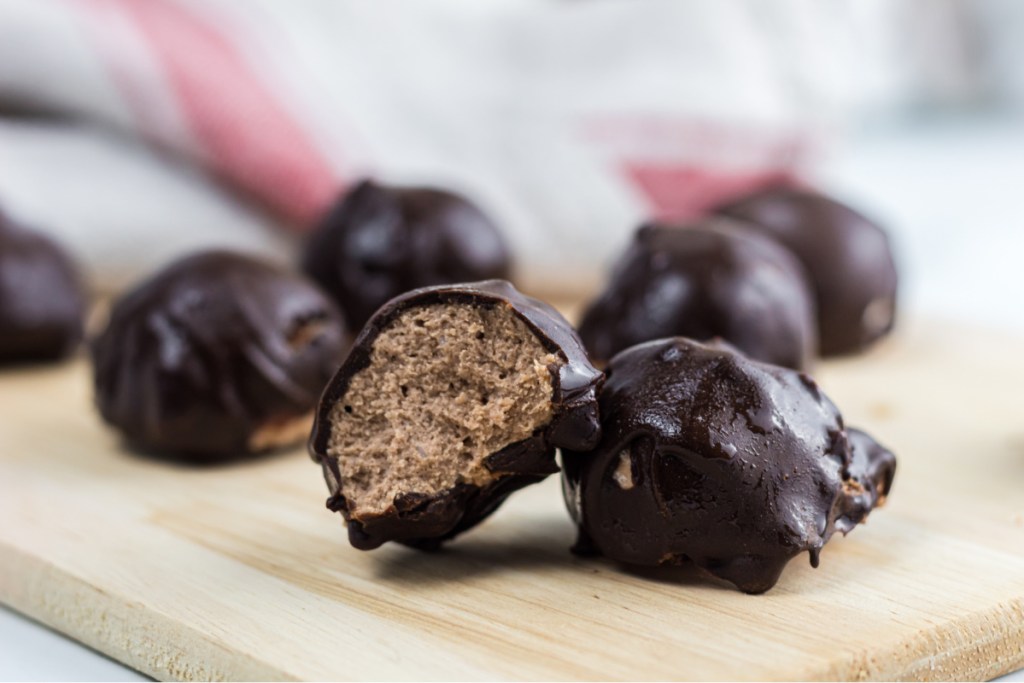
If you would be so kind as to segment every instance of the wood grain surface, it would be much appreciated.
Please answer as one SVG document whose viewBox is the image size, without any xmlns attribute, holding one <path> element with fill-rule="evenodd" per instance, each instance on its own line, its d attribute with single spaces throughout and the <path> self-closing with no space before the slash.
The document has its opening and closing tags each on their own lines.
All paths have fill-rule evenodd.
<svg viewBox="0 0 1024 683">
<path fill-rule="evenodd" d="M 934 323 L 906 329 L 865 357 L 822 365 L 816 375 L 853 425 L 864 426 L 899 454 L 899 470 L 889 504 L 849 536 L 828 544 L 817 571 L 802 557 L 792 562 L 775 590 L 751 597 L 682 570 L 631 573 L 605 562 L 575 558 L 567 552 L 573 536 L 556 477 L 515 497 L 493 518 L 440 553 L 426 555 L 396 546 L 365 554 L 348 547 L 339 519 L 323 508 L 326 491 L 318 469 L 300 449 L 244 464 L 204 468 L 177 467 L 133 456 L 98 420 L 91 407 L 88 367 L 80 360 L 56 368 L 7 370 L 0 374 L 0 593 L 2 602 L 157 678 L 476 679 L 514 678 L 749 679 L 968 679 L 992 677 L 1024 666 L 1024 349 L 1022 340 Z"/>
</svg>

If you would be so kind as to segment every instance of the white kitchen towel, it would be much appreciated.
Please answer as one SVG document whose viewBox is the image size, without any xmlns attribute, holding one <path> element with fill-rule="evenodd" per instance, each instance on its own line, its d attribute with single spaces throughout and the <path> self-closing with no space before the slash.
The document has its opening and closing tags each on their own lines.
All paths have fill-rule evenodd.
<svg viewBox="0 0 1024 683">
<path fill-rule="evenodd" d="M 0 126 L 0 203 L 40 227 L 71 235 L 95 273 L 119 282 L 182 249 L 211 240 L 233 243 L 251 222 L 251 235 L 237 242 L 286 256 L 296 239 L 268 236 L 268 222 L 301 235 L 340 191 L 365 174 L 393 182 L 434 184 L 463 191 L 495 216 L 513 247 L 521 280 L 534 287 L 573 290 L 590 284 L 640 221 L 651 216 L 692 217 L 731 194 L 800 176 L 864 88 L 854 60 L 858 52 L 848 3 L 813 0 L 588 0 L 388 0 L 31 0 L 0 0 L 0 111 L 19 118 Z"/>
</svg>

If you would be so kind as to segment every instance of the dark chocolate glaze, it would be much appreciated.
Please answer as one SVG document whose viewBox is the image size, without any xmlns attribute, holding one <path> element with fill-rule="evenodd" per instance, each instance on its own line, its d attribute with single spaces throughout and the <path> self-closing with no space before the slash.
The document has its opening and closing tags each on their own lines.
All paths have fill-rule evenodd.
<svg viewBox="0 0 1024 683">
<path fill-rule="evenodd" d="M 811 191 L 794 189 L 769 189 L 745 197 L 718 209 L 719 213 L 748 222 L 792 251 L 804 265 L 815 293 L 817 305 L 820 349 L 824 356 L 842 355 L 861 351 L 891 330 L 894 324 L 897 283 L 897 273 L 888 237 L 883 229 L 851 208 L 823 195 Z"/>
<path fill-rule="evenodd" d="M 600 402 L 602 441 L 593 451 L 563 450 L 563 478 L 567 504 L 581 531 L 575 552 L 600 554 L 631 565 L 679 564 L 687 561 L 751 594 L 766 591 L 776 583 L 787 561 L 807 550 L 816 567 L 819 552 L 836 530 L 845 533 L 858 524 L 889 490 L 896 464 L 892 455 L 861 432 L 846 432 L 840 413 L 807 374 L 753 361 L 722 344 L 702 344 L 679 337 L 649 342 L 624 351 L 611 360 Z"/>
<path fill-rule="evenodd" d="M 896 459 L 894 454 L 876 441 L 868 434 L 856 428 L 848 428 L 847 432 L 851 450 L 851 460 L 848 469 L 848 474 L 835 525 L 844 535 L 867 517 L 871 510 L 883 504 L 886 496 L 891 489 L 896 469 Z"/>
<path fill-rule="evenodd" d="M 132 444 L 148 452 L 189 460 L 218 460 L 264 449 L 252 442 L 256 434 L 310 414 L 321 391 L 344 356 L 348 341 L 340 312 L 324 293 L 303 277 L 239 254 L 210 250 L 178 260 L 123 296 L 112 308 L 109 324 L 92 345 L 96 401 L 103 418 L 122 432 Z"/>
<path fill-rule="evenodd" d="M 419 287 L 508 277 L 510 269 L 508 252 L 498 229 L 478 208 L 460 196 L 438 189 L 390 187 L 367 180 L 358 184 L 331 209 L 311 237 L 303 257 L 303 270 L 336 299 L 354 330 L 360 328 L 377 309 L 395 296 Z"/>
<path fill-rule="evenodd" d="M 811 291 L 800 263 L 784 248 L 735 221 L 719 218 L 685 226 L 647 225 L 639 229 L 633 241 L 616 266 L 606 290 L 587 308 L 578 331 L 593 359 L 603 364 L 619 351 L 639 343 L 671 336 L 684 336 L 700 340 L 723 338 L 752 358 L 798 369 L 808 368 L 816 352 L 816 328 Z"/>
<path fill-rule="evenodd" d="M 311 457 L 321 464 L 330 494 L 326 507 L 344 514 L 351 544 L 360 549 L 373 549 L 388 541 L 396 541 L 429 550 L 480 522 L 495 510 L 510 493 L 558 471 L 555 461 L 555 448 L 590 449 L 601 437 L 596 397 L 604 378 L 590 363 L 578 335 L 561 314 L 547 304 L 521 294 L 507 281 L 496 280 L 473 283 L 423 288 L 396 297 L 377 312 L 359 334 L 346 361 L 334 376 L 321 398 L 310 443 Z M 552 376 L 553 418 L 546 428 L 489 456 L 484 465 L 502 476 L 487 486 L 460 484 L 435 496 L 411 492 L 397 499 L 384 514 L 355 517 L 349 513 L 347 501 L 340 491 L 344 472 L 339 471 L 337 460 L 328 455 L 331 409 L 344 398 L 352 377 L 369 366 L 374 341 L 393 319 L 410 308 L 441 304 L 457 304 L 482 307 L 505 306 L 526 324 L 548 352 L 558 355 L 564 362 Z"/>
<path fill-rule="evenodd" d="M 51 361 L 67 356 L 77 348 L 82 339 L 86 299 L 77 270 L 68 255 L 51 238 L 14 224 L 0 212 L 0 364 Z"/>
</svg>

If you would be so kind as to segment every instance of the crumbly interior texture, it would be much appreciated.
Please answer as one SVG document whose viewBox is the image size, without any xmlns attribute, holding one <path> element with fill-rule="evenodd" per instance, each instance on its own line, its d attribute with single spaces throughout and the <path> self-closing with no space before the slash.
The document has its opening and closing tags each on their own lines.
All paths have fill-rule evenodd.
<svg viewBox="0 0 1024 683">
<path fill-rule="evenodd" d="M 546 350 L 531 330 L 505 305 L 436 304 L 403 310 L 373 342 L 369 366 L 352 377 L 345 395 L 331 408 L 328 456 L 337 459 L 342 476 L 341 489 L 353 517 L 384 513 L 398 495 L 412 493 L 435 495 L 461 482 L 484 486 L 499 477 L 482 464 L 488 456 L 544 427 L 552 419 L 553 375 L 565 361 Z"/>
</svg>

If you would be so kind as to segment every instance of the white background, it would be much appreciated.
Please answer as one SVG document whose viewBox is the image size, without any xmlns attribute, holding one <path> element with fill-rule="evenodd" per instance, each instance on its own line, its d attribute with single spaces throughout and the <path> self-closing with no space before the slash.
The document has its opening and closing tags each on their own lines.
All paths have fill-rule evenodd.
<svg viewBox="0 0 1024 683">
<path fill-rule="evenodd" d="M 958 119 L 913 120 L 902 124 L 878 125 L 851 140 L 847 147 L 822 169 L 824 186 L 889 225 L 896 243 L 901 268 L 902 306 L 905 312 L 979 323 L 987 327 L 1010 328 L 1024 333 L 1024 265 L 1020 262 L 1024 246 L 1024 122 L 1007 119 Z M 0 609 L 0 678 L 8 680 L 145 680 L 141 675 L 5 609 Z M 1005 680 L 1024 681 L 1024 670 Z"/>
</svg>

